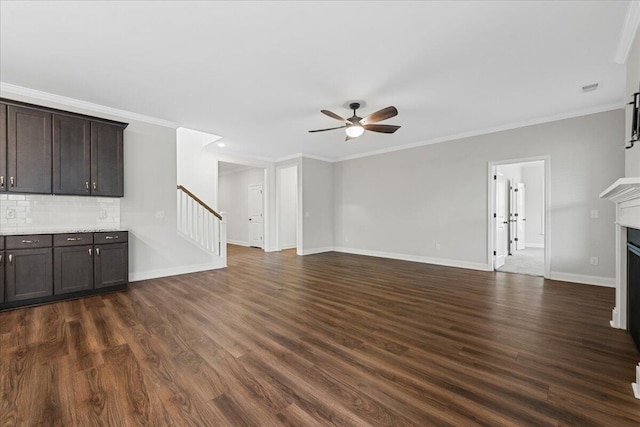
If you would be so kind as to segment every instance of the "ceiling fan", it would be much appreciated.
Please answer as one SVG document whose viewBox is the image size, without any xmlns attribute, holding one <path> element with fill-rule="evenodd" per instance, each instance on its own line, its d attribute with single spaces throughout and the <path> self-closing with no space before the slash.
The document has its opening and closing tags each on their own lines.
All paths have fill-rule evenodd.
<svg viewBox="0 0 640 427">
<path fill-rule="evenodd" d="M 344 128 L 347 135 L 345 141 L 356 138 L 362 135 L 365 130 L 382 133 L 393 133 L 398 130 L 400 126 L 380 124 L 375 124 L 381 121 L 394 117 L 399 113 L 394 106 L 390 106 L 375 112 L 364 118 L 357 116 L 356 111 L 361 105 L 356 102 L 352 102 L 349 107 L 353 110 L 353 116 L 347 119 L 327 110 L 321 110 L 322 113 L 345 124 L 342 126 L 332 128 L 313 130 L 308 131 L 312 133 Z"/>
</svg>

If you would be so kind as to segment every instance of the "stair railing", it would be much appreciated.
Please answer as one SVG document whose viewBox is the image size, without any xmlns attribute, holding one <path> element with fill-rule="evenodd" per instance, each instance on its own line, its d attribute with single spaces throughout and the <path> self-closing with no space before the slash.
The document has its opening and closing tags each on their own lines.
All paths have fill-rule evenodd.
<svg viewBox="0 0 640 427">
<path fill-rule="evenodd" d="M 179 233 L 188 238 L 204 249 L 216 255 L 224 258 L 226 263 L 226 222 L 225 218 L 214 210 L 182 185 L 177 185 L 177 228 Z"/>
</svg>

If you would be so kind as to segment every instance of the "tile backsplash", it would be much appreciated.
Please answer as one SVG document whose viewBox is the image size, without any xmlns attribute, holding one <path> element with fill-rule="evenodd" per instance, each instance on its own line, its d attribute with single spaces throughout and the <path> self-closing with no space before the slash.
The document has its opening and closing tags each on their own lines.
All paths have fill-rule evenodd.
<svg viewBox="0 0 640 427">
<path fill-rule="evenodd" d="M 21 233 L 60 232 L 81 230 L 120 229 L 120 199 L 116 198 L 69 196 L 6 194 L 0 194 L 0 234 Z"/>
</svg>

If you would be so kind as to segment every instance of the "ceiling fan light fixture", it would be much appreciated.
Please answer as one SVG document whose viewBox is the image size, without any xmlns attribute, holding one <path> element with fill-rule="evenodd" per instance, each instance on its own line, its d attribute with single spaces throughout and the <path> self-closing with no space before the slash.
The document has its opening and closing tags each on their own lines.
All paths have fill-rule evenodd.
<svg viewBox="0 0 640 427">
<path fill-rule="evenodd" d="M 345 131 L 347 135 L 351 138 L 356 138 L 360 136 L 364 133 L 364 128 L 359 124 L 354 124 L 347 127 L 346 127 Z"/>
</svg>

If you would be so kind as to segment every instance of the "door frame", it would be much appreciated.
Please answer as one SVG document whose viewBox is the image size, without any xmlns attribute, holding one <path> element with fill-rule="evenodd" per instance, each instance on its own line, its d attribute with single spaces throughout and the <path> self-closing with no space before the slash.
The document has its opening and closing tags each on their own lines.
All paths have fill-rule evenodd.
<svg viewBox="0 0 640 427">
<path fill-rule="evenodd" d="M 495 271 L 494 265 L 495 235 L 495 228 L 493 215 L 496 201 L 495 194 L 496 189 L 493 177 L 496 174 L 497 166 L 504 165 L 537 161 L 544 161 L 544 198 L 543 196 L 544 209 L 544 278 L 550 279 L 550 256 L 551 252 L 550 241 L 550 171 L 551 155 L 538 156 L 495 161 L 488 162 L 487 186 L 488 190 L 487 217 L 487 266 L 490 271 Z"/>
</svg>

